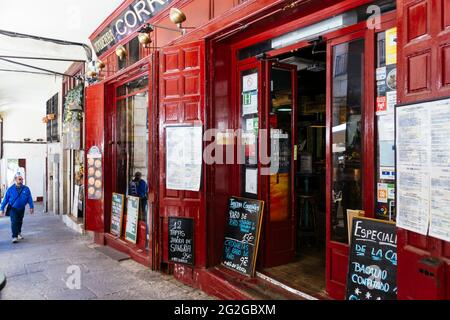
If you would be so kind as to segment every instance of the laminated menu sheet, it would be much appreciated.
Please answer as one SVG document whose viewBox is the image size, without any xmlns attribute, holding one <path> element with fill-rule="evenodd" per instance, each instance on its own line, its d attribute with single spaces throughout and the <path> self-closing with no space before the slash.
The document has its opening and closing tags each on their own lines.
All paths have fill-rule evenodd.
<svg viewBox="0 0 450 320">
<path fill-rule="evenodd" d="M 196 126 L 188 127 L 186 126 L 175 126 L 166 128 L 166 189 L 179 190 L 200 191 L 202 159 L 202 126 Z"/>
<path fill-rule="evenodd" d="M 397 108 L 396 123 L 397 167 L 398 188 L 397 203 L 398 208 L 397 221 L 397 226 L 412 231 L 425 235 L 429 235 L 450 242 L 450 138 L 450 99 L 443 100 L 421 103 Z"/>
</svg>

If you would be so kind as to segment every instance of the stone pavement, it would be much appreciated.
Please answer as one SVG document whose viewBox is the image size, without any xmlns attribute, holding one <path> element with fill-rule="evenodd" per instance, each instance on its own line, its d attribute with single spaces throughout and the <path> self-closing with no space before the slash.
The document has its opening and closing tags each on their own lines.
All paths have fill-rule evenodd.
<svg viewBox="0 0 450 320">
<path fill-rule="evenodd" d="M 94 249 L 95 245 L 88 236 L 78 234 L 66 227 L 58 216 L 42 213 L 42 207 L 37 206 L 35 215 L 29 215 L 27 209 L 22 232 L 25 239 L 16 244 L 11 243 L 10 223 L 8 217 L 0 217 L 0 270 L 6 274 L 7 280 L 6 286 L 0 293 L 0 299 L 9 300 L 35 300 L 39 299 L 60 300 L 100 299 L 107 300 L 141 299 L 145 300 L 166 299 L 181 300 L 214 299 L 200 291 L 180 283 L 171 276 L 152 271 L 130 259 L 120 262 L 114 260 Z M 70 289 L 66 282 L 73 284 L 69 266 L 75 266 L 73 270 L 81 270 L 81 289 Z"/>
</svg>

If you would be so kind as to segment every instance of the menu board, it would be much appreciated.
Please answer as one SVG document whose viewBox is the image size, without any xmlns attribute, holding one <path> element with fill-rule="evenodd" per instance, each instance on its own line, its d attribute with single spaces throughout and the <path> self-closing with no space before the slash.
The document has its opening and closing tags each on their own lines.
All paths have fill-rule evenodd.
<svg viewBox="0 0 450 320">
<path fill-rule="evenodd" d="M 397 218 L 397 226 L 412 231 L 425 235 L 429 235 L 450 242 L 450 217 L 448 210 L 450 203 L 450 138 L 450 99 L 440 100 L 399 107 L 396 113 L 396 133 L 398 180 L 397 205 L 398 209 Z"/>
<path fill-rule="evenodd" d="M 110 232 L 115 235 L 119 237 L 121 236 L 122 225 L 123 221 L 124 197 L 124 195 L 116 193 L 112 194 L 111 216 L 111 223 Z"/>
<path fill-rule="evenodd" d="M 169 230 L 168 234 L 169 238 L 169 261 L 187 264 L 194 265 L 194 233 L 193 229 L 194 223 L 194 219 L 189 218 L 169 217 L 168 226 Z"/>
<path fill-rule="evenodd" d="M 222 264 L 227 267 L 245 275 L 252 276 L 254 275 L 255 266 L 258 247 L 264 202 L 245 198 L 232 197 L 229 201 L 229 206 L 227 224 L 225 230 L 225 235 Z"/>
<path fill-rule="evenodd" d="M 202 164 L 202 127 L 198 126 L 190 127 L 180 126 L 166 127 L 166 189 L 179 190 L 200 191 Z"/>
<path fill-rule="evenodd" d="M 126 222 L 125 239 L 135 244 L 136 244 L 137 240 L 138 221 L 139 209 L 139 197 L 129 196 L 127 196 L 127 217 Z"/>
<path fill-rule="evenodd" d="M 395 223 L 374 219 L 355 217 L 353 221 L 350 247 L 346 297 L 347 300 L 397 300 L 397 240 Z"/>
<path fill-rule="evenodd" d="M 94 200 L 98 200 L 102 199 L 102 176 L 103 178 L 102 169 L 102 156 L 99 147 L 93 145 L 89 150 L 87 154 L 87 183 L 88 199 Z"/>
</svg>

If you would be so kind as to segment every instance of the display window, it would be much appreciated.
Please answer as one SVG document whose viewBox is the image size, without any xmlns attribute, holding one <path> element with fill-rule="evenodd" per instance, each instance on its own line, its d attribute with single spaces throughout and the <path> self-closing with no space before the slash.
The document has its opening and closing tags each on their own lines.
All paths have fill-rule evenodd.
<svg viewBox="0 0 450 320">
<path fill-rule="evenodd" d="M 138 218 L 139 224 L 145 223 L 145 230 L 148 230 L 148 206 L 147 201 L 149 173 L 148 168 L 149 126 L 148 109 L 148 76 L 142 76 L 120 85 L 116 87 L 115 116 L 115 155 L 114 160 L 116 168 L 115 173 L 115 180 L 113 192 L 129 197 L 131 196 L 139 198 Z"/>
</svg>

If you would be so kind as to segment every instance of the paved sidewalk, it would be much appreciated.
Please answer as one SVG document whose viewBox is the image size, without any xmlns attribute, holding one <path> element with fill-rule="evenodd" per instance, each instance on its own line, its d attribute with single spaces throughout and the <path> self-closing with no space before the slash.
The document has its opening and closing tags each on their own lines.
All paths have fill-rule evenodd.
<svg viewBox="0 0 450 320">
<path fill-rule="evenodd" d="M 214 299 L 201 291 L 194 289 L 179 282 L 171 276 L 152 271 L 130 259 L 120 262 L 114 260 L 94 249 L 96 245 L 86 236 L 79 235 L 65 226 L 59 217 L 42 213 L 42 209 L 37 206 L 35 215 L 26 214 L 22 232 L 25 239 L 16 244 L 11 243 L 10 225 L 9 218 L 0 217 L 0 270 L 6 274 L 7 280 L 7 285 L 0 293 L 0 299 L 20 300 L 29 299 L 59 299 L 63 300 L 94 299 L 142 299 L 146 300 L 167 299 L 191 300 L 196 299 Z M 66 272 L 70 266 L 80 267 L 81 273 L 81 289 L 69 289 L 66 282 L 72 274 Z"/>
</svg>

